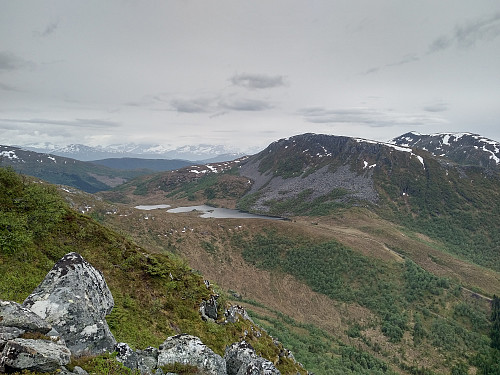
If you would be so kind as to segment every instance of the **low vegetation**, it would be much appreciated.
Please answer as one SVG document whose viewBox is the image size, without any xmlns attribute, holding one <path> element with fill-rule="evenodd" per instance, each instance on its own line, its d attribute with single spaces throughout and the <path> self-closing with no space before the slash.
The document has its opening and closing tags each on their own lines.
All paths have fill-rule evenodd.
<svg viewBox="0 0 500 375">
<path fill-rule="evenodd" d="M 314 291 L 325 294 L 333 300 L 349 303 L 357 303 L 375 313 L 378 319 L 364 325 L 352 321 L 346 332 L 347 336 L 358 341 L 389 363 L 396 365 L 399 369 L 413 373 L 433 373 L 433 368 L 418 369 L 403 355 L 395 362 L 391 353 L 383 350 L 371 337 L 374 330 L 384 335 L 387 341 L 402 349 L 409 345 L 407 350 L 439 353 L 449 364 L 458 365 L 465 357 L 467 366 L 478 366 L 476 353 L 489 352 L 490 342 L 489 333 L 493 328 L 488 318 L 489 312 L 486 304 L 466 298 L 462 294 L 460 286 L 445 278 L 435 276 L 408 259 L 403 262 L 384 262 L 364 256 L 335 241 L 314 242 L 302 237 L 285 236 L 270 230 L 263 233 L 234 235 L 232 245 L 240 250 L 246 261 L 262 269 L 291 274 L 311 287 Z M 296 340 L 303 341 L 298 347 L 305 344 L 300 334 L 290 336 L 279 321 L 256 315 L 256 319 L 264 320 L 273 327 L 271 331 L 292 348 Z M 296 354 L 299 361 L 306 363 L 314 362 L 315 353 L 299 350 Z M 278 332 L 283 332 L 286 338 L 282 338 Z"/>
<path fill-rule="evenodd" d="M 169 336 L 180 333 L 186 333 L 200 337 L 202 341 L 218 354 L 223 354 L 226 346 L 245 337 L 256 349 L 259 354 L 275 356 L 268 357 L 287 373 L 296 373 L 304 370 L 278 358 L 279 349 L 274 346 L 271 339 L 248 321 L 241 320 L 236 323 L 221 324 L 203 321 L 198 310 L 202 301 L 209 299 L 214 291 L 206 287 L 202 276 L 191 269 L 179 258 L 171 254 L 150 254 L 125 237 L 70 209 L 52 186 L 17 175 L 14 171 L 0 168 L 0 274 L 0 299 L 22 302 L 42 280 L 57 260 L 69 252 L 76 251 L 103 273 L 115 300 L 115 307 L 107 319 L 109 326 L 118 341 L 129 343 L 133 348 L 157 347 Z M 223 295 L 219 299 L 219 316 L 223 319 L 225 299 Z"/>
</svg>

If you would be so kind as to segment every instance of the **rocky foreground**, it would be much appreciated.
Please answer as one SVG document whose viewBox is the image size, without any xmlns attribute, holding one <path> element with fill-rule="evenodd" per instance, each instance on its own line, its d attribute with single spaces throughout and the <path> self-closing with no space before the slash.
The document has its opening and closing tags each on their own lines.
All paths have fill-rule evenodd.
<svg viewBox="0 0 500 375">
<path fill-rule="evenodd" d="M 163 374 L 161 367 L 175 363 L 194 366 L 202 373 L 218 375 L 269 374 L 281 374 L 271 362 L 257 355 L 251 345 L 243 341 L 235 343 L 226 349 L 224 358 L 215 353 L 197 337 L 183 334 L 167 338 L 159 348 L 149 347 L 144 350 L 133 350 L 127 343 L 117 343 L 107 324 L 105 318 L 111 311 L 114 305 L 113 297 L 101 273 L 86 261 L 78 254 L 73 252 L 66 255 L 58 261 L 42 282 L 22 304 L 11 301 L 0 301 L 0 372 L 8 373 L 26 370 L 41 372 L 51 372 L 58 371 L 62 374 L 73 374 L 85 375 L 86 371 L 76 366 L 72 373 L 63 366 L 70 364 L 71 358 L 92 355 L 97 355 L 107 352 L 118 352 L 116 357 L 124 366 L 144 374 Z M 227 320 L 249 319 L 244 310 L 232 308 L 227 311 Z M 210 320 L 210 301 L 201 306 L 200 313 Z"/>
</svg>

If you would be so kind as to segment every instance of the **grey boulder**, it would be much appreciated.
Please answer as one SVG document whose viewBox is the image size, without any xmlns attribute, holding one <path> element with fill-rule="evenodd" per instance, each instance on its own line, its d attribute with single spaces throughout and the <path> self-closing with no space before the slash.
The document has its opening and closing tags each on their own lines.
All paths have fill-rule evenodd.
<svg viewBox="0 0 500 375">
<path fill-rule="evenodd" d="M 245 341 L 240 341 L 242 342 L 232 344 L 230 347 L 226 348 L 224 358 L 226 362 L 227 370 L 227 375 L 280 375 L 280 372 L 276 368 L 273 363 L 261 357 L 257 356 L 253 347 Z"/>
<path fill-rule="evenodd" d="M 65 346 L 55 343 L 49 340 L 37 340 L 16 338 L 7 342 L 1 355 L 0 371 L 5 372 L 11 372 L 15 370 L 29 370 L 39 372 L 51 372 L 56 370 L 70 362 L 71 353 Z"/>
<path fill-rule="evenodd" d="M 216 375 L 227 375 L 226 370 L 226 365 L 224 359 L 209 348 L 197 337 L 184 334 L 170 337 L 159 347 L 158 360 L 158 368 L 169 364 L 178 363 L 196 366 L 202 373 Z"/>
<path fill-rule="evenodd" d="M 13 301 L 6 301 L 0 300 L 0 327 L 13 327 L 30 332 L 37 332 L 45 334 L 51 330 L 51 325 L 44 320 L 30 309 L 20 304 Z"/>
<path fill-rule="evenodd" d="M 108 351 L 114 351 L 116 341 L 105 320 L 105 316 L 110 313 L 114 305 L 114 300 L 102 274 L 86 261 L 78 254 L 73 252 L 66 255 L 57 262 L 42 282 L 24 302 L 23 304 L 51 324 L 60 334 L 73 355 L 89 354 L 93 355 Z"/>
<path fill-rule="evenodd" d="M 137 370 L 138 361 L 138 357 L 135 351 L 126 343 L 118 343 L 115 348 L 115 350 L 117 353 L 116 359 L 120 362 L 125 366 L 133 370 Z"/>
</svg>

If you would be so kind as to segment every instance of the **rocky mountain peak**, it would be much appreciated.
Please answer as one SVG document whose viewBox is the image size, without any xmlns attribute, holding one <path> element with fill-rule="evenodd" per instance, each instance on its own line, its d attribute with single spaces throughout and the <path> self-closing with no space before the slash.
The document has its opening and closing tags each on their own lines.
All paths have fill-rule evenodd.
<svg viewBox="0 0 500 375">
<path fill-rule="evenodd" d="M 500 143 L 477 134 L 469 133 L 448 133 L 422 134 L 415 132 L 409 132 L 391 140 L 390 143 L 397 145 L 425 150 L 438 157 L 445 157 L 459 164 L 466 165 L 472 165 L 484 167 L 497 168 L 500 164 Z"/>
</svg>

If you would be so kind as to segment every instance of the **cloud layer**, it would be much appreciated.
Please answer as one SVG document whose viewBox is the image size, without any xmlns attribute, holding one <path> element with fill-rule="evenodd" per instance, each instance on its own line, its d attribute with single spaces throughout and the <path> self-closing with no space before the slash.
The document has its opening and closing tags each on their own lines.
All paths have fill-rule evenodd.
<svg viewBox="0 0 500 375">
<path fill-rule="evenodd" d="M 261 74 L 238 74 L 230 78 L 230 81 L 233 85 L 243 87 L 250 89 L 266 89 L 278 87 L 285 86 L 285 80 L 283 76 L 272 76 Z"/>
</svg>

